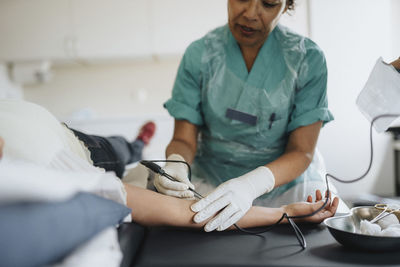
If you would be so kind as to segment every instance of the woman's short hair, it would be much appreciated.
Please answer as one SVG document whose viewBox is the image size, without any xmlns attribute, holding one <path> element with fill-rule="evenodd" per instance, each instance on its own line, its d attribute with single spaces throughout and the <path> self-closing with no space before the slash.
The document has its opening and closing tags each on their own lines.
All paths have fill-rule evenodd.
<svg viewBox="0 0 400 267">
<path fill-rule="evenodd" d="M 295 0 L 288 0 L 287 2 L 288 10 L 294 10 L 295 6 Z"/>
</svg>

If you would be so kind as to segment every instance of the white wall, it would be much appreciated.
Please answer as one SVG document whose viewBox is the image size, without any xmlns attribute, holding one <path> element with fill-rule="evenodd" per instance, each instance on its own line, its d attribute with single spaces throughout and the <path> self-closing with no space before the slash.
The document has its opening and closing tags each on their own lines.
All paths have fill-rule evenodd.
<svg viewBox="0 0 400 267">
<path fill-rule="evenodd" d="M 309 37 L 310 36 L 309 13 L 309 0 L 296 0 L 295 10 L 289 11 L 284 14 L 280 19 L 280 23 L 290 28 L 301 35 Z"/>
<path fill-rule="evenodd" d="M 226 21 L 226 0 L 101 0 L 20 0 L 6 1 L 2 0 L 0 4 L 0 34 L 3 38 L 0 44 L 0 62 L 17 61 L 21 62 L 41 60 L 64 61 L 76 60 L 93 62 L 102 59 L 138 59 L 149 58 L 153 55 L 162 56 L 166 54 L 173 54 L 182 53 L 189 43 L 205 34 L 209 30 Z"/>
<path fill-rule="evenodd" d="M 180 59 L 179 57 L 159 60 L 146 60 L 140 61 L 83 65 L 71 65 L 57 66 L 53 68 L 54 79 L 47 83 L 30 86 L 26 86 L 24 91 L 26 99 L 46 107 L 60 119 L 67 119 L 73 114 L 83 109 L 92 117 L 123 117 L 146 114 L 166 114 L 162 104 L 170 97 L 173 84 Z"/>
<path fill-rule="evenodd" d="M 398 57 L 400 57 L 400 31 L 398 25 L 400 25 L 400 1 L 396 0 L 391 0 L 391 7 L 392 5 L 391 12 L 392 10 L 391 17 L 392 32 L 391 34 L 394 39 L 393 44 L 393 50 L 394 54 Z"/>
<path fill-rule="evenodd" d="M 23 96 L 23 91 L 21 87 L 9 80 L 9 74 L 7 66 L 3 64 L 0 64 L 0 98 L 22 98 Z"/>
<path fill-rule="evenodd" d="M 325 157 L 328 171 L 346 179 L 354 178 L 362 174 L 367 168 L 369 161 L 369 124 L 359 111 L 355 104 L 356 98 L 363 87 L 376 60 L 381 55 L 387 60 L 394 60 L 394 37 L 392 29 L 392 2 L 388 0 L 375 1 L 371 0 L 311 0 L 311 29 L 312 37 L 320 46 L 325 53 L 328 64 L 329 76 L 328 87 L 329 105 L 335 117 L 335 121 L 329 124 L 322 130 L 319 145 Z M 375 150 L 374 164 L 370 173 L 365 180 L 352 184 L 336 184 L 343 194 L 349 196 L 362 192 L 368 192 L 390 194 L 394 193 L 393 166 L 392 153 L 390 144 L 391 138 L 389 134 L 375 134 L 374 140 Z M 396 12 L 398 17 L 400 12 Z"/>
<path fill-rule="evenodd" d="M 155 0 L 150 2 L 154 9 L 145 11 L 156 18 L 149 21 L 156 21 L 156 25 L 148 26 L 158 33 L 153 35 L 158 39 L 148 45 L 159 44 L 151 50 L 160 55 L 149 59 L 118 61 L 106 61 L 91 63 L 85 60 L 77 62 L 82 64 L 55 64 L 52 70 L 53 78 L 49 83 L 25 86 L 25 93 L 26 99 L 40 104 L 46 107 L 58 117 L 63 119 L 82 109 L 99 117 L 108 117 L 136 115 L 143 113 L 158 114 L 165 113 L 162 105 L 170 96 L 178 65 L 184 50 L 184 46 L 188 45 L 188 35 L 192 30 L 192 40 L 197 39 L 213 28 L 226 23 L 226 0 L 209 0 L 203 3 L 203 7 L 199 10 L 200 4 L 195 5 L 197 16 L 192 18 L 198 22 L 186 23 L 192 11 L 185 0 Z M 307 20 L 308 14 L 307 1 L 299 0 L 296 10 L 291 15 L 285 14 L 282 18 L 282 23 L 305 35 L 308 35 L 308 27 Z M 211 8 L 215 11 L 208 13 L 208 18 L 200 20 L 199 16 Z M 202 20 L 206 21 L 207 29 L 205 32 L 204 26 L 195 26 L 190 30 L 191 25 L 204 24 Z M 182 15 L 171 17 L 177 9 Z M 100 28 L 108 25 L 99 24 Z M 85 0 L 86 4 L 93 0 Z M 165 48 L 161 49 L 162 44 Z"/>
</svg>

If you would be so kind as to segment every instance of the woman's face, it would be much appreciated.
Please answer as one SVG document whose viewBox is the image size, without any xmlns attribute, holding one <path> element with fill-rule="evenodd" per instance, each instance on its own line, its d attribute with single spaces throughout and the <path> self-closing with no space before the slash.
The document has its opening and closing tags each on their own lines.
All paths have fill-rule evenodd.
<svg viewBox="0 0 400 267">
<path fill-rule="evenodd" d="M 287 9 L 286 0 L 228 0 L 228 24 L 233 35 L 241 47 L 245 47 L 260 48 L 277 24 L 281 16 Z"/>
</svg>

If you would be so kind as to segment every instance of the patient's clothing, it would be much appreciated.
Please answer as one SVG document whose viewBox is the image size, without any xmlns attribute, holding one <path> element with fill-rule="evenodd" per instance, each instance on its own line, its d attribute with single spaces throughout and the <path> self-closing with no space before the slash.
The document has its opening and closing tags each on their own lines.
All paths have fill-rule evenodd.
<svg viewBox="0 0 400 267">
<path fill-rule="evenodd" d="M 90 162 L 90 159 L 86 153 L 84 148 L 76 137 L 65 127 L 48 111 L 39 105 L 21 100 L 7 99 L 0 99 L 0 134 L 5 141 L 4 154 L 12 157 L 42 165 L 48 165 L 53 159 L 59 151 L 68 151 L 76 155 L 80 158 Z"/>
<path fill-rule="evenodd" d="M 80 140 L 74 133 L 66 124 L 62 123 L 61 125 L 63 126 L 66 138 L 68 139 L 69 146 L 73 153 L 77 155 L 81 158 L 86 160 L 88 162 L 93 165 L 93 162 L 90 156 L 90 152 L 86 147 L 86 146 L 83 141 Z"/>
<path fill-rule="evenodd" d="M 139 161 L 142 157 L 142 153 L 144 146 L 144 142 L 138 139 L 132 142 L 128 142 L 124 137 L 120 136 L 103 137 L 94 135 L 89 135 L 73 129 L 69 128 L 90 152 L 90 158 L 95 166 L 103 168 L 107 171 L 114 171 L 118 177 L 122 178 L 127 164 L 133 163 Z"/>
<path fill-rule="evenodd" d="M 142 140 L 136 140 L 131 143 L 119 136 L 111 137 L 103 137 L 92 135 L 88 135 L 72 129 L 69 129 L 65 124 L 61 124 L 51 113 L 44 108 L 36 104 L 20 100 L 4 99 L 0 99 L 0 135 L 5 141 L 4 154 L 9 156 L 41 165 L 48 166 L 61 151 L 66 151 L 75 155 L 93 165 L 103 168 L 107 171 L 114 171 L 118 177 L 122 178 L 126 165 L 141 160 L 144 144 Z"/>
</svg>

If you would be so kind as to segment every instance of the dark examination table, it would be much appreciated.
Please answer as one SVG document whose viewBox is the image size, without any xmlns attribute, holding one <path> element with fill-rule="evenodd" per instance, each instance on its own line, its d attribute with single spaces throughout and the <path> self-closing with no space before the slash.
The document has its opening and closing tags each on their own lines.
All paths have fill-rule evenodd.
<svg viewBox="0 0 400 267">
<path fill-rule="evenodd" d="M 287 225 L 280 225 L 269 232 L 259 235 L 249 235 L 236 231 L 206 233 L 198 230 L 158 227 L 146 228 L 134 223 L 122 225 L 119 230 L 120 243 L 124 256 L 121 266 L 125 267 L 136 266 L 140 267 L 149 266 L 246 266 L 375 266 L 379 265 L 392 266 L 400 266 L 400 259 L 398 252 L 375 253 L 353 250 L 345 248 L 335 241 L 326 228 L 322 225 L 299 225 L 305 235 L 308 249 L 302 250 L 291 228 Z"/>
</svg>

